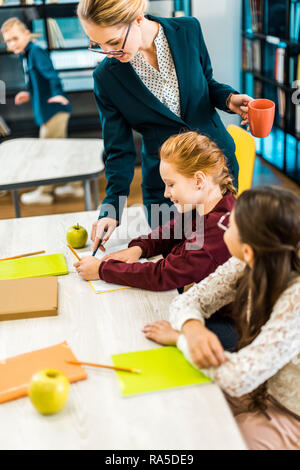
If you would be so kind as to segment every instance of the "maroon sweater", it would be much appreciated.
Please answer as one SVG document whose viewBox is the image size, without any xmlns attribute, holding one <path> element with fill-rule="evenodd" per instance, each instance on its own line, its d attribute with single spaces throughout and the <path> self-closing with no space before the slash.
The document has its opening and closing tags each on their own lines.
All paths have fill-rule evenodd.
<svg viewBox="0 0 300 470">
<path fill-rule="evenodd" d="M 139 246 L 142 250 L 142 259 L 162 254 L 166 257 L 156 262 L 135 263 L 127 263 L 116 260 L 109 260 L 101 263 L 99 270 L 100 279 L 108 282 L 155 291 L 163 291 L 183 287 L 194 282 L 198 283 L 203 279 L 216 270 L 218 266 L 224 263 L 231 257 L 223 240 L 224 231 L 217 226 L 218 222 L 223 215 L 232 210 L 235 200 L 230 192 L 222 198 L 212 211 L 204 216 L 204 236 L 195 236 L 196 220 L 196 211 L 190 212 L 192 232 L 188 233 L 181 228 L 183 215 L 179 214 L 169 223 L 152 231 L 148 236 L 136 238 L 129 243 L 128 247 Z M 187 244 L 198 244 L 198 249 L 189 250 Z M 165 239 L 166 234 L 170 233 L 169 238 Z"/>
</svg>

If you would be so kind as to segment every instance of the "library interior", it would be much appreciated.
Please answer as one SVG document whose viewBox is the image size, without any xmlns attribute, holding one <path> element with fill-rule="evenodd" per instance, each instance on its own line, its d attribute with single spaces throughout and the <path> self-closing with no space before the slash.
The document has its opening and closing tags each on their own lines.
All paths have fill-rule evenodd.
<svg viewBox="0 0 300 470">
<path fill-rule="evenodd" d="M 0 305 L 0 382 L 0 449 L 197 450 L 300 450 L 300 0 L 0 0 Z M 54 395 L 42 397 L 48 383 Z"/>
</svg>

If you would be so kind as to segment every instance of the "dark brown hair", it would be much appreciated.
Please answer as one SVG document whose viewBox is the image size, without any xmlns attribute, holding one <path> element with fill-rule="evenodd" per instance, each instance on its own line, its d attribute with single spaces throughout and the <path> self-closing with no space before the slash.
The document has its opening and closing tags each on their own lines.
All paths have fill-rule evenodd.
<svg viewBox="0 0 300 470">
<path fill-rule="evenodd" d="M 238 351 L 254 341 L 260 332 L 262 327 L 269 319 L 276 302 L 287 287 L 293 276 L 300 275 L 300 199 L 292 192 L 276 187 L 266 186 L 256 188 L 243 192 L 236 202 L 234 209 L 234 215 L 241 242 L 250 245 L 254 252 L 254 264 L 252 268 L 246 267 L 243 278 L 239 281 L 233 312 L 239 335 Z M 265 410 L 266 393 L 266 382 L 251 393 L 251 410 L 258 409 Z M 249 317 L 249 323 L 247 319 L 247 313 Z"/>
</svg>

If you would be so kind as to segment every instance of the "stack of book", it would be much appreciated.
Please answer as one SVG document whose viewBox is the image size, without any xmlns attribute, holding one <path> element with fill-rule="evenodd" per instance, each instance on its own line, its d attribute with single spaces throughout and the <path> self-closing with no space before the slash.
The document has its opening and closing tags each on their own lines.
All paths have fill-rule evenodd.
<svg viewBox="0 0 300 470">
<path fill-rule="evenodd" d="M 290 21 L 290 37 L 291 41 L 299 42 L 300 40 L 300 2 L 296 0 L 291 0 Z"/>
</svg>

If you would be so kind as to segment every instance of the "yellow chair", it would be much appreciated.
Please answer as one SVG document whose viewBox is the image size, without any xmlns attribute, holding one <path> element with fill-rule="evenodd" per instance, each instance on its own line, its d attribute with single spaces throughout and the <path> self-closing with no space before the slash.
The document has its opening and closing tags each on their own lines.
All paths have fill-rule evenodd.
<svg viewBox="0 0 300 470">
<path fill-rule="evenodd" d="M 251 188 L 253 176 L 254 166 L 256 153 L 255 146 L 255 141 L 253 137 L 247 132 L 243 129 L 235 125 L 229 125 L 227 130 L 232 137 L 235 143 L 236 147 L 236 155 L 239 166 L 239 189 L 238 193 L 241 194 L 245 190 Z"/>
</svg>

